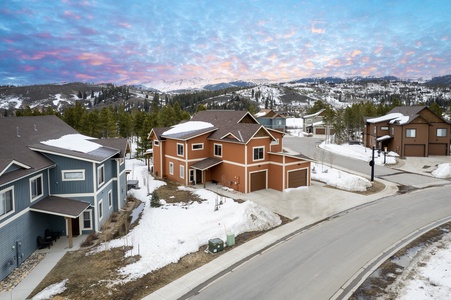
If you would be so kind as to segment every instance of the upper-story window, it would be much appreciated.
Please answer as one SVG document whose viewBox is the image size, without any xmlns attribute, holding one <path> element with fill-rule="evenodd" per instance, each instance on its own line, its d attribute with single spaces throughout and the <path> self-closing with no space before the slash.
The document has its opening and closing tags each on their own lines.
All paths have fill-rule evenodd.
<svg viewBox="0 0 451 300">
<path fill-rule="evenodd" d="M 391 127 L 391 135 L 394 135 L 394 127 Z"/>
<path fill-rule="evenodd" d="M 445 128 L 437 128 L 437 132 L 436 133 L 437 137 L 446 137 L 447 135 L 447 129 Z"/>
<path fill-rule="evenodd" d="M 264 147 L 254 147 L 253 150 L 253 158 L 254 162 L 256 160 L 263 160 L 264 158 Z"/>
<path fill-rule="evenodd" d="M 154 140 L 154 146 L 159 146 L 159 141 L 158 140 Z"/>
<path fill-rule="evenodd" d="M 406 129 L 406 137 L 410 137 L 415 138 L 416 136 L 416 129 Z"/>
<path fill-rule="evenodd" d="M 381 128 L 380 129 L 384 131 L 390 130 L 389 129 L 389 127 L 387 126 L 381 126 Z"/>
<path fill-rule="evenodd" d="M 204 145 L 203 143 L 199 143 L 195 144 L 192 144 L 192 150 L 202 150 Z"/>
<path fill-rule="evenodd" d="M 184 154 L 184 145 L 182 144 L 177 143 L 177 155 L 179 156 L 183 156 Z"/>
<path fill-rule="evenodd" d="M 222 158 L 222 145 L 220 144 L 214 144 L 214 155 L 217 156 L 221 156 Z"/>
<path fill-rule="evenodd" d="M 373 129 L 373 133 L 376 134 L 377 132 L 377 126 L 374 126 Z"/>
<path fill-rule="evenodd" d="M 39 175 L 34 177 L 30 179 L 30 189 L 31 201 L 33 201 L 43 195 L 43 178 L 42 174 Z"/>
<path fill-rule="evenodd" d="M 97 167 L 98 186 L 102 185 L 103 183 L 104 185 L 105 179 L 105 174 L 104 165 Z"/>
<path fill-rule="evenodd" d="M 85 170 L 79 169 L 81 170 L 62 170 L 62 181 L 81 181 L 85 180 Z"/>
<path fill-rule="evenodd" d="M 0 192 L 0 219 L 4 216 L 14 211 L 14 188 L 10 187 L 1 191 Z"/>
</svg>

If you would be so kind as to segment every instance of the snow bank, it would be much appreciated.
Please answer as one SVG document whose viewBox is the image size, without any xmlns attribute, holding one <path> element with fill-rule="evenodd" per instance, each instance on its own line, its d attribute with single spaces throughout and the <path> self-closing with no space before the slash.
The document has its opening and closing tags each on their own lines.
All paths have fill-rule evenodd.
<svg viewBox="0 0 451 300">
<path fill-rule="evenodd" d="M 451 177 L 451 163 L 446 163 L 442 164 L 439 164 L 437 168 L 433 172 L 432 170 L 432 175 L 437 178 L 447 178 Z"/>
<path fill-rule="evenodd" d="M 372 158 L 372 148 L 367 148 L 362 145 L 354 145 L 344 144 L 340 145 L 334 144 L 326 144 L 324 141 L 319 147 L 326 150 L 349 157 L 365 161 L 370 161 Z M 396 160 L 395 156 L 399 156 L 396 153 L 390 152 L 386 155 L 385 164 L 396 164 Z M 375 161 L 376 165 L 384 165 L 384 154 L 381 152 L 379 157 L 377 150 L 375 152 Z"/>
<path fill-rule="evenodd" d="M 69 279 L 66 279 L 58 283 L 53 284 L 47 287 L 33 297 L 32 300 L 42 300 L 53 299 L 55 295 L 57 295 L 65 291 L 66 290 L 66 286 L 65 286 L 68 280 Z"/>
<path fill-rule="evenodd" d="M 355 175 L 351 174 L 323 165 L 312 163 L 312 171 L 311 178 L 325 183 L 330 186 L 349 191 L 357 191 L 359 192 L 366 191 L 367 188 L 372 186 L 370 181 L 360 176 Z"/>
</svg>

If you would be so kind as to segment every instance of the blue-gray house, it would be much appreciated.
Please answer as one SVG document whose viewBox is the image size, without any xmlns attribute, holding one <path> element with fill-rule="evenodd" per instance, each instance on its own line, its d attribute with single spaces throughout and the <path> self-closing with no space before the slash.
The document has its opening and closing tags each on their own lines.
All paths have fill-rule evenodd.
<svg viewBox="0 0 451 300">
<path fill-rule="evenodd" d="M 126 190 L 125 155 L 129 147 L 126 139 L 95 139 L 80 134 L 56 116 L 36 116 L 34 117 L 14 117 L 0 118 L 0 129 L 2 141 L 0 145 L 0 280 L 4 279 L 13 269 L 17 267 L 38 248 L 37 236 L 44 236 L 46 229 L 68 236 L 70 248 L 73 236 L 101 230 L 102 225 L 114 211 L 119 211 L 126 203 Z"/>
<path fill-rule="evenodd" d="M 278 113 L 271 109 L 262 109 L 257 113 L 255 115 L 256 118 L 259 123 L 267 128 L 285 132 L 286 126 L 286 117 L 283 115 Z"/>
</svg>

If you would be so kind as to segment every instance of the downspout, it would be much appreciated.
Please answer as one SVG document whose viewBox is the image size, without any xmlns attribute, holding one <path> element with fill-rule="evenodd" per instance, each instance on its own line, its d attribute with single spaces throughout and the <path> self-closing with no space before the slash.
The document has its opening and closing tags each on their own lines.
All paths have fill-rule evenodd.
<svg viewBox="0 0 451 300">
<path fill-rule="evenodd" d="M 96 179 L 97 175 L 96 170 L 96 166 L 94 162 L 92 163 L 93 167 L 93 182 L 94 200 L 94 212 L 95 220 L 94 225 L 95 225 L 93 229 L 97 232 L 101 230 L 99 230 L 98 213 L 98 205 L 97 196 L 98 198 L 97 191 Z"/>
<path fill-rule="evenodd" d="M 245 177 L 245 193 L 249 192 L 248 191 L 248 162 L 247 155 L 248 157 L 247 152 L 248 152 L 247 148 L 247 144 L 245 144 L 245 174 L 244 173 Z"/>
</svg>

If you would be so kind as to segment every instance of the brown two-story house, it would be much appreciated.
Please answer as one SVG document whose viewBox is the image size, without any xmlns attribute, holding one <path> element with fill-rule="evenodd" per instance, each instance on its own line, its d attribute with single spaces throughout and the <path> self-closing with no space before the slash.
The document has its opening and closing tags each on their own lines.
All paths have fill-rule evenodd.
<svg viewBox="0 0 451 300">
<path fill-rule="evenodd" d="M 375 147 L 382 150 L 386 149 L 397 153 L 402 157 L 413 156 L 422 157 L 426 157 L 430 155 L 450 155 L 450 132 L 451 124 L 425 106 L 406 106 L 393 108 L 387 115 L 375 118 L 365 118 L 365 124 L 363 141 L 365 146 L 370 147 Z"/>
<path fill-rule="evenodd" d="M 282 191 L 283 189 L 310 185 L 310 158 L 297 154 L 288 154 L 282 150 L 284 133 L 266 128 L 262 125 L 249 113 L 244 111 L 221 110 L 199 111 L 190 121 L 167 128 L 152 128 L 148 138 L 152 141 L 153 149 L 153 175 L 157 177 L 163 177 L 180 183 L 184 185 L 201 184 L 208 182 L 214 182 L 244 193 L 270 188 Z"/>
</svg>

